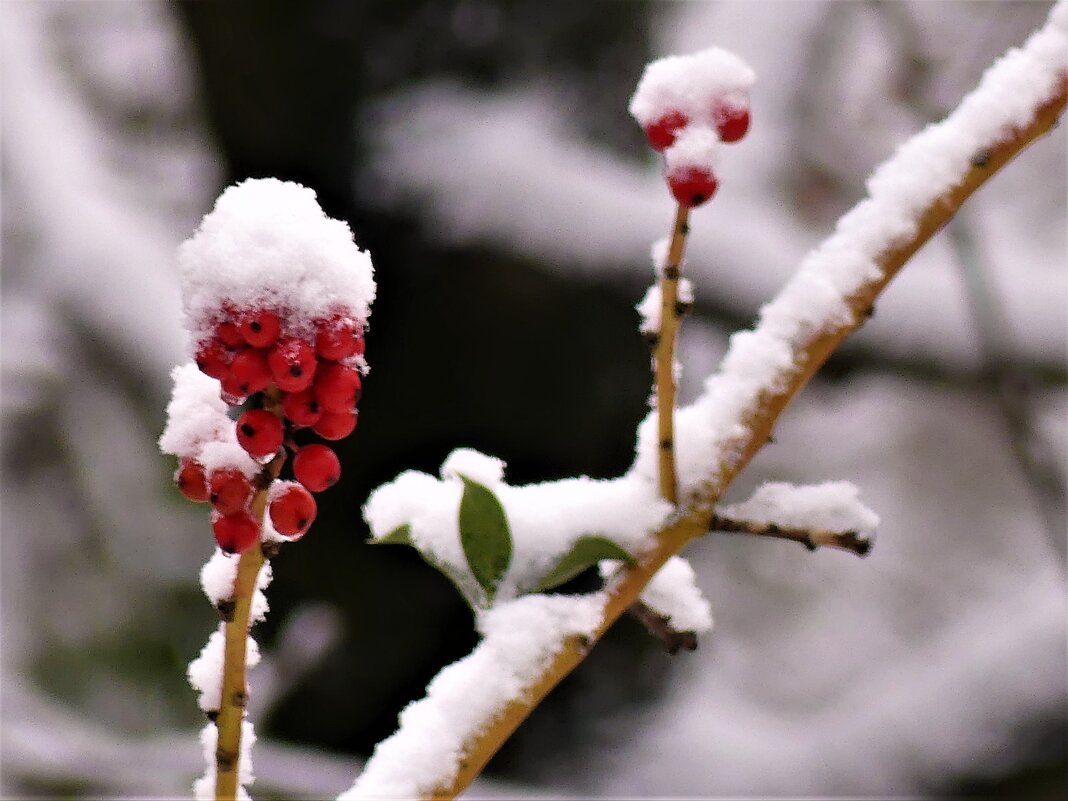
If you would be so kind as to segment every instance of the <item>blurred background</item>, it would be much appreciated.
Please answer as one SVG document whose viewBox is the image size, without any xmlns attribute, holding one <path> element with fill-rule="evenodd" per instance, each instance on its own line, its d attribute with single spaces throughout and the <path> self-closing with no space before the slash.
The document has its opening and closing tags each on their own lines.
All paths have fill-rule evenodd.
<svg viewBox="0 0 1068 801">
<path fill-rule="evenodd" d="M 475 641 L 469 612 L 444 579 L 405 548 L 367 548 L 359 509 L 371 489 L 409 467 L 433 472 L 453 447 L 472 446 L 506 460 L 511 483 L 625 472 L 649 391 L 648 357 L 633 308 L 651 279 L 649 244 L 667 234 L 673 207 L 626 103 L 648 59 L 720 44 L 756 68 L 752 133 L 726 153 L 718 197 L 693 215 L 688 267 L 698 301 L 682 332 L 683 399 L 694 397 L 736 327 L 744 326 L 863 191 L 863 178 L 903 140 L 954 107 L 993 58 L 1044 22 L 1049 2 L 567 2 L 462 0 L 259 2 L 3 2 L 2 13 L 2 597 L 2 794 L 6 797 L 183 796 L 203 767 L 195 732 L 202 723 L 184 671 L 217 623 L 196 578 L 214 546 L 204 509 L 182 501 L 170 481 L 174 465 L 156 451 L 173 365 L 185 360 L 174 253 L 225 185 L 248 176 L 276 176 L 312 186 L 328 214 L 347 220 L 376 263 L 378 283 L 360 428 L 342 447 L 343 481 L 322 496 L 313 533 L 275 559 L 268 621 L 254 630 L 266 658 L 251 674 L 258 797 L 330 797 L 349 786 L 363 759 L 441 666 L 468 653 Z M 480 793 L 560 796 L 993 796 L 1059 799 L 1068 787 L 1068 640 L 1065 597 L 1066 323 L 1066 139 L 1063 125 L 996 177 L 894 283 L 872 319 L 790 408 L 770 445 L 731 490 L 739 501 L 761 480 L 853 480 L 884 521 L 869 559 L 721 535 L 688 550 L 717 622 L 696 653 L 669 657 L 631 620 L 622 621 L 492 762 Z"/>
</svg>

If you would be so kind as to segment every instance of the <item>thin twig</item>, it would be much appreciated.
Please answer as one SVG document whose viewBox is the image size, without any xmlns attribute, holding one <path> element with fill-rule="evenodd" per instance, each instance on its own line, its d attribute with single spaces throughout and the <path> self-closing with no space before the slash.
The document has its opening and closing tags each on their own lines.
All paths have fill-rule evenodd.
<svg viewBox="0 0 1068 801">
<path fill-rule="evenodd" d="M 239 558 L 232 596 L 226 605 L 224 659 L 220 708 L 216 717 L 217 731 L 215 801 L 235 801 L 237 793 L 241 747 L 242 725 L 248 700 L 246 671 L 247 643 L 251 622 L 251 605 L 260 572 L 266 560 L 264 550 L 258 541 L 245 550 Z M 262 524 L 266 510 L 269 485 L 279 474 L 285 458 L 284 450 L 264 468 L 258 483 L 260 487 L 252 499 L 250 512 L 253 518 Z M 265 408 L 278 413 L 279 392 L 274 388 L 265 395 Z"/>
<path fill-rule="evenodd" d="M 836 531 L 832 530 L 783 526 L 773 523 L 762 523 L 723 517 L 717 514 L 713 516 L 710 525 L 710 531 L 729 533 L 737 533 L 793 541 L 804 545 L 808 550 L 813 551 L 822 546 L 848 551 L 862 557 L 868 555 L 872 546 L 872 539 L 855 530 Z"/>
<path fill-rule="evenodd" d="M 643 602 L 639 600 L 628 609 L 628 613 L 637 619 L 653 637 L 661 641 L 665 649 L 669 654 L 674 655 L 681 649 L 692 651 L 696 650 L 698 642 L 696 633 L 692 631 L 680 631 L 671 626 L 668 618 L 660 614 Z"/>
<path fill-rule="evenodd" d="M 656 546 L 626 570 L 609 589 L 602 620 L 593 637 L 570 637 L 543 673 L 468 744 L 458 773 L 431 794 L 432 798 L 454 798 L 469 785 L 508 738 L 545 696 L 586 657 L 592 644 L 638 599 L 639 595 L 658 570 L 689 541 L 707 532 L 715 503 L 735 477 L 767 442 L 776 422 L 788 404 L 844 339 L 864 322 L 876 298 L 910 258 L 954 215 L 964 201 L 994 174 L 1035 139 L 1050 130 L 1065 107 L 1068 81 L 1062 81 L 1055 96 L 1036 110 L 1030 125 L 1014 130 L 1006 139 L 988 150 L 989 158 L 971 165 L 958 184 L 937 199 L 918 217 L 913 237 L 888 247 L 878 258 L 879 273 L 846 299 L 852 312 L 850 320 L 818 331 L 795 348 L 795 370 L 784 377 L 781 383 L 763 393 L 739 422 L 745 434 L 727 461 L 712 467 L 712 477 L 673 521 L 658 533 Z"/>
<path fill-rule="evenodd" d="M 679 324 L 678 286 L 688 226 L 688 207 L 678 203 L 668 253 L 660 279 L 661 301 L 660 323 L 654 356 L 659 445 L 659 484 L 661 496 L 673 504 L 678 502 L 674 438 L 674 419 L 676 388 L 674 369 L 676 340 Z"/>
</svg>

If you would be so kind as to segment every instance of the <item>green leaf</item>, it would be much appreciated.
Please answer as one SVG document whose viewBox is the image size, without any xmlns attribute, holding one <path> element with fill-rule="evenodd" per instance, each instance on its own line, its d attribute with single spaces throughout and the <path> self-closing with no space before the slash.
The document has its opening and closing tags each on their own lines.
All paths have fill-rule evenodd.
<svg viewBox="0 0 1068 801">
<path fill-rule="evenodd" d="M 473 574 L 486 593 L 487 601 L 492 602 L 498 584 L 510 564 L 512 552 L 512 543 L 508 522 L 501 504 L 490 489 L 460 474 L 464 488 L 459 510 L 459 527 L 461 543 L 469 566 Z"/>
<path fill-rule="evenodd" d="M 535 591 L 541 592 L 565 583 L 596 563 L 605 559 L 621 560 L 628 564 L 633 563 L 633 557 L 616 543 L 602 536 L 590 535 L 578 539 L 571 549 L 540 583 Z"/>
<path fill-rule="evenodd" d="M 392 531 L 384 537 L 370 541 L 374 544 L 393 544 L 412 545 L 411 536 L 411 524 L 403 524 Z"/>
</svg>

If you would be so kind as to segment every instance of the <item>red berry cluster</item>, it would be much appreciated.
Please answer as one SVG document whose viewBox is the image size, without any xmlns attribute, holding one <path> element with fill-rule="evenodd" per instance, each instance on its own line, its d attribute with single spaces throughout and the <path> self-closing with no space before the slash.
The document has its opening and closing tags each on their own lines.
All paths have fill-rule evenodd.
<svg viewBox="0 0 1068 801">
<path fill-rule="evenodd" d="M 362 324 L 341 313 L 315 322 L 312 335 L 302 337 L 289 330 L 284 315 L 272 309 L 253 309 L 237 312 L 229 309 L 215 327 L 214 334 L 196 350 L 196 363 L 201 372 L 220 381 L 222 399 L 232 407 L 244 406 L 235 423 L 237 443 L 255 460 L 264 465 L 291 450 L 293 481 L 274 481 L 266 467 L 254 480 L 235 468 L 208 472 L 195 460 L 183 458 L 175 477 L 179 490 L 189 500 L 213 504 L 213 530 L 220 548 L 229 553 L 243 552 L 260 538 L 260 523 L 249 511 L 256 490 L 268 490 L 268 512 L 275 531 L 290 539 L 299 539 L 308 529 L 316 516 L 316 503 L 311 493 L 325 490 L 340 479 L 340 463 L 334 451 L 325 444 L 296 445 L 292 433 L 306 427 L 325 440 L 341 440 L 353 431 L 357 422 L 357 403 L 361 396 L 364 344 Z"/>
<path fill-rule="evenodd" d="M 690 208 L 700 205 L 710 199 L 718 189 L 718 182 L 712 170 L 698 165 L 670 172 L 666 176 L 672 194 L 679 203 Z M 746 135 L 750 122 L 750 114 L 748 104 L 744 102 L 729 102 L 719 99 L 712 103 L 710 111 L 711 119 L 720 141 L 727 143 L 737 142 Z M 661 152 L 673 145 L 681 132 L 692 124 L 702 124 L 689 119 L 682 111 L 671 109 L 643 127 L 647 138 L 654 150 Z"/>
</svg>

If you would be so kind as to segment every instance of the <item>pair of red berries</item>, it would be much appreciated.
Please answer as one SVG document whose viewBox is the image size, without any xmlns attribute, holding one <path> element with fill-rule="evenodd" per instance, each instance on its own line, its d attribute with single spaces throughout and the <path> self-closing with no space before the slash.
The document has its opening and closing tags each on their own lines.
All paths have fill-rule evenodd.
<svg viewBox="0 0 1068 801">
<path fill-rule="evenodd" d="M 670 190 L 678 203 L 689 208 L 701 205 L 714 195 L 718 187 L 718 181 L 711 169 L 698 166 L 688 166 L 667 172 L 666 177 Z M 750 117 L 748 106 L 719 103 L 714 107 L 712 117 L 720 140 L 728 144 L 742 139 L 749 129 Z M 690 124 L 690 120 L 679 110 L 670 110 L 644 127 L 647 139 L 655 151 L 663 151 L 674 144 L 679 133 Z"/>
<path fill-rule="evenodd" d="M 229 553 L 242 552 L 256 542 L 260 534 L 260 524 L 249 511 L 255 489 L 254 484 L 242 471 L 234 469 L 212 470 L 209 476 L 201 464 L 191 459 L 183 459 L 175 476 L 180 493 L 193 502 L 211 502 L 213 509 L 213 531 L 220 548 Z M 278 533 L 290 539 L 298 539 L 306 533 L 316 516 L 317 506 L 311 492 L 321 492 L 336 483 L 340 476 L 340 463 L 335 453 L 327 445 L 311 444 L 299 449 L 293 459 L 294 482 L 277 482 L 271 490 L 268 509 L 272 524 Z"/>
</svg>

